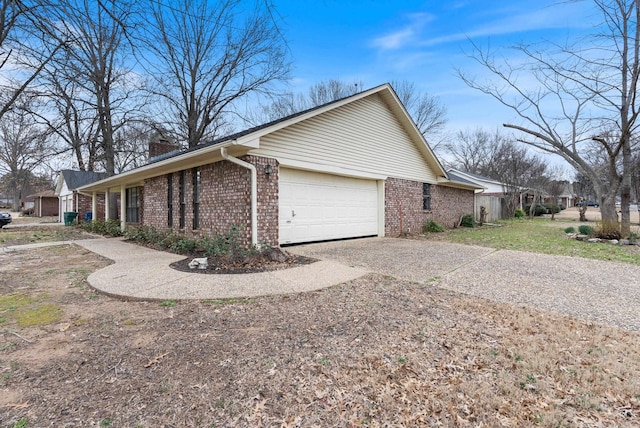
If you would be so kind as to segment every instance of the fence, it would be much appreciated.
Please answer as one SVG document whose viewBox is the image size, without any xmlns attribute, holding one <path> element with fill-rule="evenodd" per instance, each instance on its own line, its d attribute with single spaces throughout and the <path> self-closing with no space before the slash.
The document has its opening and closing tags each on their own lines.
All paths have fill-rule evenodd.
<svg viewBox="0 0 640 428">
<path fill-rule="evenodd" d="M 498 196 L 494 196 L 476 195 L 476 219 L 480 219 L 480 211 L 482 206 L 484 206 L 486 210 L 486 222 L 493 222 L 507 217 L 506 209 L 506 205 L 504 201 L 503 197 Z"/>
</svg>

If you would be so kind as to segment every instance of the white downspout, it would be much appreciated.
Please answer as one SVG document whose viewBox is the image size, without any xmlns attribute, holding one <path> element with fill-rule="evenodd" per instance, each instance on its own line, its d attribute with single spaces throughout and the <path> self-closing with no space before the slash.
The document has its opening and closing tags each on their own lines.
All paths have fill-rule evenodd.
<svg viewBox="0 0 640 428">
<path fill-rule="evenodd" d="M 221 154 L 222 158 L 233 163 L 250 170 L 251 172 L 251 225 L 252 245 L 256 246 L 258 245 L 257 226 L 257 171 L 255 166 L 249 163 L 229 155 L 225 147 L 221 147 Z"/>
</svg>

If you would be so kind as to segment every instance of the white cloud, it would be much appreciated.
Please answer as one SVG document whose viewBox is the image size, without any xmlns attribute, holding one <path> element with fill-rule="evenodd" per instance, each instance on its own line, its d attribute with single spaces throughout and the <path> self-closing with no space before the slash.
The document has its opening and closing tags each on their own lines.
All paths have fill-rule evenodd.
<svg viewBox="0 0 640 428">
<path fill-rule="evenodd" d="M 410 22 L 402 28 L 382 36 L 375 38 L 372 42 L 372 46 L 385 50 L 394 50 L 403 48 L 416 42 L 424 25 L 433 19 L 433 16 L 425 13 L 415 13 L 408 16 Z"/>
</svg>

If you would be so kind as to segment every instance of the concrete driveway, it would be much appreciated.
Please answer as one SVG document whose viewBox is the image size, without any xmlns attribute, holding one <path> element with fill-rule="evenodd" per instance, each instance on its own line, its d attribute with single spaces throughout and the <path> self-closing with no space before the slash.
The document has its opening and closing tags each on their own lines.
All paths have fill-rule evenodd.
<svg viewBox="0 0 640 428">
<path fill-rule="evenodd" d="M 422 240 L 383 238 L 371 238 L 298 246 L 287 249 L 292 252 L 325 260 L 333 260 L 400 279 L 433 285 L 500 302 L 525 305 L 633 330 L 640 331 L 640 266 L 623 263 L 586 259 L 577 257 L 557 256 L 517 251 L 497 250 L 488 248 Z"/>
</svg>

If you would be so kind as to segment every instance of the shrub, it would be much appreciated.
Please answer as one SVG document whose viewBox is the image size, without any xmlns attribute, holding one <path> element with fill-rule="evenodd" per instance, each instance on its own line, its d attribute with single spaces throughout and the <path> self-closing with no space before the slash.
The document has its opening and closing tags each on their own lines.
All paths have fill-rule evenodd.
<svg viewBox="0 0 640 428">
<path fill-rule="evenodd" d="M 522 218 L 526 216 L 525 211 L 519 208 L 515 210 L 515 212 L 514 217 L 518 218 Z"/>
<path fill-rule="evenodd" d="M 423 227 L 423 233 L 433 232 L 434 233 L 444 232 L 444 227 L 438 224 L 438 223 L 433 220 L 429 220 Z"/>
<path fill-rule="evenodd" d="M 575 233 L 575 228 L 571 226 L 566 228 L 565 227 L 564 232 L 568 234 L 571 233 Z"/>
<path fill-rule="evenodd" d="M 534 211 L 534 216 L 540 216 L 544 214 L 548 214 L 549 212 L 546 207 L 542 205 L 536 204 Z M 529 215 L 530 211 L 531 205 L 525 205 L 524 208 L 525 215 Z"/>
<path fill-rule="evenodd" d="M 586 225 L 580 225 L 578 228 L 579 233 L 583 235 L 592 236 L 594 233 L 594 228 L 590 226 Z"/>
<path fill-rule="evenodd" d="M 151 226 L 138 226 L 136 227 L 132 227 L 126 230 L 124 235 L 127 240 L 136 241 L 136 242 L 156 244 L 162 240 L 163 236 L 158 230 Z"/>
<path fill-rule="evenodd" d="M 461 226 L 466 227 L 472 227 L 470 228 L 476 227 L 476 222 L 474 216 L 471 214 L 467 214 L 462 217 L 461 222 Z"/>
<path fill-rule="evenodd" d="M 106 221 L 98 220 L 91 221 L 82 223 L 80 227 L 88 232 L 112 237 L 118 237 L 123 235 L 120 226 L 120 220 L 111 219 Z"/>
<path fill-rule="evenodd" d="M 548 212 L 549 213 L 553 213 L 555 214 L 560 212 L 560 211 L 565 209 L 562 205 L 552 204 L 544 204 L 544 206 Z"/>
</svg>

